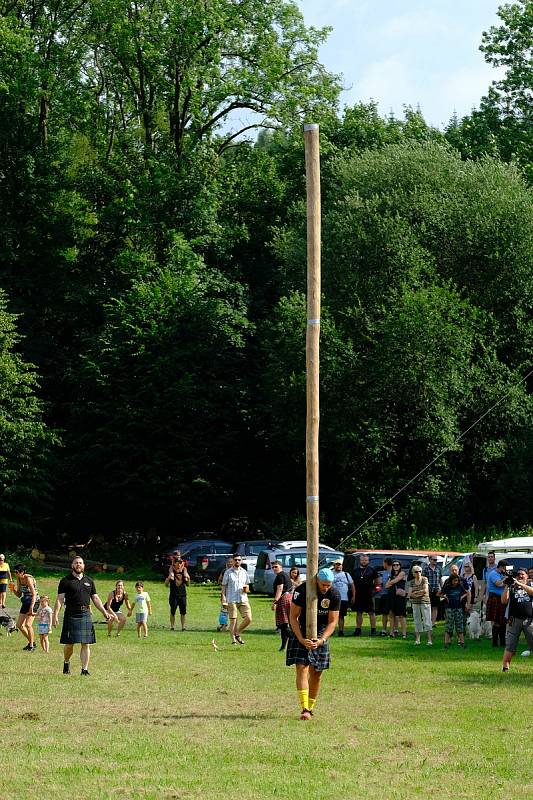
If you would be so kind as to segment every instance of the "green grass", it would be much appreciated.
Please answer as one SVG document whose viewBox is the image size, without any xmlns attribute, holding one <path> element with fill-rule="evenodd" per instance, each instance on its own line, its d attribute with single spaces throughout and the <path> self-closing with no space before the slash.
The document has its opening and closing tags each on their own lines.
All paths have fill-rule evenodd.
<svg viewBox="0 0 533 800">
<path fill-rule="evenodd" d="M 137 640 L 131 618 L 121 638 L 107 639 L 105 626 L 98 623 L 89 679 L 79 676 L 79 648 L 74 652 L 72 676 L 63 676 L 59 629 L 52 634 L 50 654 L 22 652 L 21 634 L 0 638 L 0 667 L 4 738 L 4 791 L 11 779 L 17 796 L 60 800 L 75 796 L 124 799 L 234 797 L 243 800 L 282 797 L 402 798 L 417 797 L 459 798 L 533 796 L 531 699 L 533 660 L 516 656 L 509 674 L 501 674 L 501 650 L 493 651 L 488 640 L 469 643 L 468 649 L 443 652 L 440 623 L 434 648 L 415 648 L 413 642 L 351 637 L 332 640 L 333 666 L 325 676 L 314 720 L 299 722 L 293 670 L 285 667 L 267 598 L 252 596 L 254 619 L 243 647 L 232 647 L 227 635 L 214 633 L 219 607 L 216 587 L 193 587 L 189 593 L 189 632 L 169 632 L 167 590 L 160 584 L 145 585 L 152 597 L 155 611 L 148 640 Z M 57 577 L 39 579 L 39 589 L 55 597 Z M 96 581 L 102 599 L 115 580 L 107 576 Z M 215 653 L 210 644 L 213 635 L 221 650 Z"/>
</svg>

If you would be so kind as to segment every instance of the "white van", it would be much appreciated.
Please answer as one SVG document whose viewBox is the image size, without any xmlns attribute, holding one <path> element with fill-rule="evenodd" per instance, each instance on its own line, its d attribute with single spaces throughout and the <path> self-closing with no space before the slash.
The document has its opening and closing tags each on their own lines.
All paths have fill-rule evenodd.
<svg viewBox="0 0 533 800">
<path fill-rule="evenodd" d="M 526 537 L 515 537 L 478 543 L 477 551 L 482 554 L 486 554 L 490 551 L 493 551 L 497 554 L 511 552 L 516 553 L 520 552 L 533 553 L 533 536 Z"/>
</svg>

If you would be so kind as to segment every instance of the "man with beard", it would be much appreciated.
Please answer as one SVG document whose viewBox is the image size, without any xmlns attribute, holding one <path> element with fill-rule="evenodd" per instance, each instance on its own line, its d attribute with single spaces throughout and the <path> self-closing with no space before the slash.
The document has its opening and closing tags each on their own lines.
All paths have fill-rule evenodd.
<svg viewBox="0 0 533 800">
<path fill-rule="evenodd" d="M 300 720 L 310 720 L 318 696 L 322 674 L 330 665 L 330 658 L 328 640 L 333 633 L 338 622 L 340 605 L 340 593 L 332 585 L 334 577 L 332 570 L 325 568 L 319 571 L 315 579 L 317 592 L 317 639 L 308 639 L 306 631 L 306 582 L 295 588 L 290 611 L 290 619 L 291 633 L 287 647 L 286 666 L 296 665 L 296 686 L 301 707 Z"/>
<path fill-rule="evenodd" d="M 96 591 L 95 585 L 92 579 L 84 574 L 84 560 L 78 556 L 73 559 L 71 566 L 71 572 L 60 580 L 58 587 L 58 593 L 53 612 L 53 625 L 57 627 L 59 611 L 65 602 L 65 611 L 60 641 L 64 646 L 64 659 L 63 674 L 70 674 L 70 661 L 75 644 L 80 644 L 81 675 L 89 676 L 88 668 L 90 656 L 90 645 L 96 641 L 90 608 L 91 600 L 107 621 L 111 619 L 118 621 L 113 611 L 106 610 Z"/>
<path fill-rule="evenodd" d="M 356 612 L 356 626 L 353 636 L 361 636 L 362 632 L 363 614 L 368 612 L 371 628 L 370 633 L 371 637 L 376 635 L 376 619 L 373 596 L 374 590 L 379 581 L 379 574 L 369 563 L 369 558 L 368 554 L 360 554 L 359 567 L 354 568 L 352 575 L 355 587 L 355 596 L 354 609 Z"/>
</svg>

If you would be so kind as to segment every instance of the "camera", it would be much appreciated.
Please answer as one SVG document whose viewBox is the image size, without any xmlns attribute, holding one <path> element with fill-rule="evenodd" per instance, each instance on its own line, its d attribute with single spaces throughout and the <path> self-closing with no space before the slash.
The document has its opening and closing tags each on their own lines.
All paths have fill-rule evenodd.
<svg viewBox="0 0 533 800">
<path fill-rule="evenodd" d="M 506 586 L 510 587 L 515 583 L 515 579 L 513 575 L 508 575 L 503 578 L 503 582 Z"/>
</svg>

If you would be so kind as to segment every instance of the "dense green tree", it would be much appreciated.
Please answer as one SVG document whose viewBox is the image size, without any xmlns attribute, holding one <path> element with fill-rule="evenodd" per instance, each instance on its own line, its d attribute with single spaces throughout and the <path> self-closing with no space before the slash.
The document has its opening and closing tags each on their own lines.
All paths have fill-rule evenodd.
<svg viewBox="0 0 533 800">
<path fill-rule="evenodd" d="M 235 477 L 240 471 L 239 458 L 241 441 L 246 434 L 246 387 L 242 373 L 244 341 L 250 332 L 241 288 L 206 267 L 182 238 L 177 238 L 167 256 L 167 266 L 159 269 L 154 265 L 148 277 L 135 282 L 129 291 L 106 308 L 106 320 L 99 337 L 84 359 L 82 391 L 75 407 L 69 441 L 72 450 L 65 461 L 69 491 L 80 500 L 75 519 L 78 524 L 96 524 L 108 532 L 123 526 L 171 528 L 195 524 L 212 525 L 234 509 Z"/>
<path fill-rule="evenodd" d="M 531 183 L 533 179 L 533 108 L 532 104 L 533 84 L 533 59 L 532 54 L 533 32 L 533 0 L 519 0 L 501 6 L 498 11 L 500 24 L 492 26 L 483 36 L 481 48 L 487 62 L 498 69 L 503 76 L 493 81 L 486 95 L 481 101 L 479 109 L 460 120 L 453 119 L 447 129 L 447 138 L 468 158 L 476 158 L 483 154 L 499 155 L 506 161 L 511 161 L 519 165 Z"/>
<path fill-rule="evenodd" d="M 55 435 L 49 431 L 43 421 L 43 404 L 37 397 L 38 386 L 35 370 L 16 353 L 19 340 L 14 315 L 8 312 L 5 293 L 0 289 L 0 521 L 5 541 L 19 542 L 39 529 L 44 517 L 49 512 L 51 452 L 53 446 L 57 441 Z"/>
<path fill-rule="evenodd" d="M 406 142 L 340 159 L 331 166 L 331 181 L 325 190 L 323 279 L 325 316 L 334 322 L 322 333 L 326 354 L 333 329 L 335 350 L 351 357 L 335 360 L 334 382 L 325 367 L 322 392 L 322 458 L 328 469 L 322 472 L 322 496 L 330 492 L 330 509 L 338 519 L 350 508 L 372 511 L 441 451 L 450 451 L 397 502 L 403 518 L 428 526 L 430 520 L 451 524 L 491 518 L 520 519 L 512 497 L 493 499 L 507 455 L 531 423 L 531 405 L 525 387 L 512 391 L 508 401 L 461 443 L 457 437 L 500 396 L 505 395 L 528 367 L 532 325 L 529 312 L 533 275 L 531 270 L 533 198 L 516 171 L 492 159 L 464 164 L 451 149 L 431 142 L 422 145 Z M 280 230 L 275 247 L 295 287 L 304 287 L 305 248 L 303 208 L 295 206 L 292 225 Z M 279 363 L 274 372 L 294 376 L 289 385 L 303 400 L 303 351 L 288 354 L 284 342 L 273 340 L 269 364 Z M 286 387 L 271 413 L 279 417 L 270 430 L 281 428 L 281 419 L 288 419 L 290 432 L 296 427 L 278 408 L 295 406 Z"/>
</svg>

